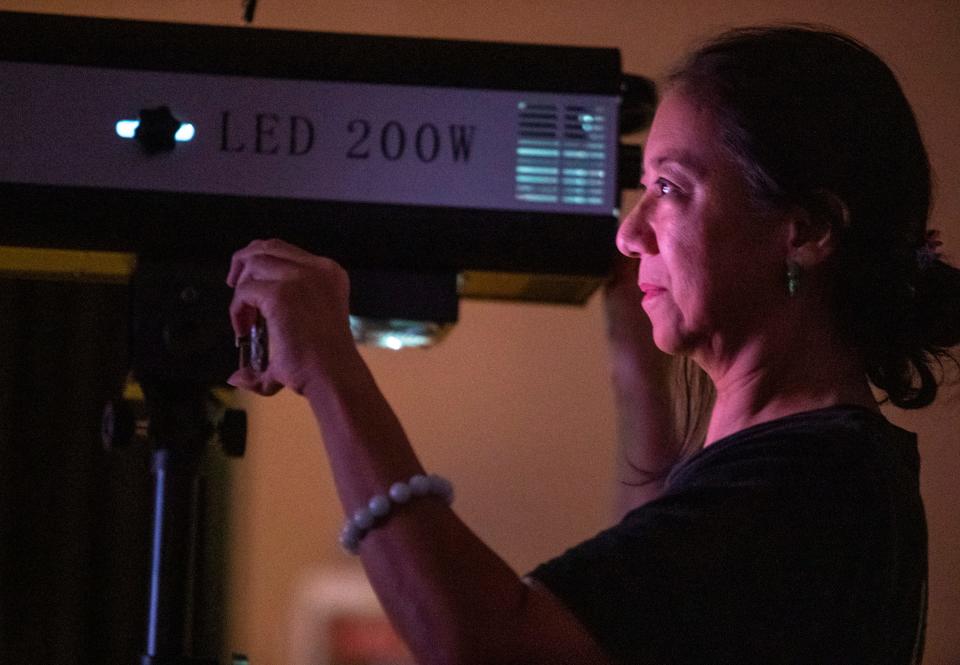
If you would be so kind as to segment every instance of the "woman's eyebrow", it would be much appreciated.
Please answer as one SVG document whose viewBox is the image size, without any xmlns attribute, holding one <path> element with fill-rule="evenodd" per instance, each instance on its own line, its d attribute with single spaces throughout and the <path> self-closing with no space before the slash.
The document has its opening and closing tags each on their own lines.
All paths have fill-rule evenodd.
<svg viewBox="0 0 960 665">
<path fill-rule="evenodd" d="M 708 170 L 705 164 L 700 158 L 688 151 L 684 150 L 672 150 L 656 156 L 652 161 L 653 167 L 660 168 L 665 164 L 672 163 L 677 165 L 684 169 L 689 171 L 698 176 L 702 176 L 706 174 Z"/>
</svg>

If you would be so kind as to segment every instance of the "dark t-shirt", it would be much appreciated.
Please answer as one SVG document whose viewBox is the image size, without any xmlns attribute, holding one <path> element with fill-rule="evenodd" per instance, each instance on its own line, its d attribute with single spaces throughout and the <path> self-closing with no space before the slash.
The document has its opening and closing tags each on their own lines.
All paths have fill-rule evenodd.
<svg viewBox="0 0 960 665">
<path fill-rule="evenodd" d="M 749 428 L 710 445 L 673 469 L 662 497 L 630 512 L 619 524 L 533 570 L 531 575 L 567 605 L 610 656 L 622 663 L 690 664 L 707 665 L 728 663 L 907 664 L 920 661 L 926 605 L 926 525 L 918 486 L 919 462 L 915 437 L 864 408 L 836 407 L 787 417 Z"/>
</svg>

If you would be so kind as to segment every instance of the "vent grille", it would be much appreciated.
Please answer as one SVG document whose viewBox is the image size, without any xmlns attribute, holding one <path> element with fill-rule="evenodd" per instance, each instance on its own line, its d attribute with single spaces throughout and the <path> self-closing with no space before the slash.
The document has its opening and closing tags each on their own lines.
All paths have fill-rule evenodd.
<svg viewBox="0 0 960 665">
<path fill-rule="evenodd" d="M 531 203 L 594 206 L 603 205 L 609 174 L 607 173 L 606 110 L 601 107 L 524 102 L 519 102 L 515 178 L 515 196 L 517 200 Z"/>
</svg>

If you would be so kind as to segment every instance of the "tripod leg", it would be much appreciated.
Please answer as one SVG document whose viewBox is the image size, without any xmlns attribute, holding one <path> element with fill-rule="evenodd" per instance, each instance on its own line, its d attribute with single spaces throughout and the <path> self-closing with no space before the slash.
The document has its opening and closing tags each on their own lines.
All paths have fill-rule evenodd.
<svg viewBox="0 0 960 665">
<path fill-rule="evenodd" d="M 199 466 L 212 430 L 206 411 L 206 392 L 190 385 L 143 385 L 149 409 L 151 434 L 154 443 L 153 468 L 155 479 L 154 506 L 146 652 L 141 661 L 142 665 L 167 665 L 208 662 L 190 658 L 188 647 L 192 617 L 192 593 L 195 559 Z"/>
<path fill-rule="evenodd" d="M 147 656 L 154 658 L 183 654 L 188 639 L 189 605 L 192 565 L 194 558 L 193 546 L 195 531 L 194 519 L 197 477 L 189 461 L 175 460 L 176 454 L 167 449 L 157 449 L 153 455 L 155 483 L 147 637 Z"/>
</svg>

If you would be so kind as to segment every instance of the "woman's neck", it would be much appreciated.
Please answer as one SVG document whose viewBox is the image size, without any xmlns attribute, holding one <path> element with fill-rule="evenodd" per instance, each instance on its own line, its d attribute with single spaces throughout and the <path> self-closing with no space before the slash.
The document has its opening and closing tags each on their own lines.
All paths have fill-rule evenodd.
<svg viewBox="0 0 960 665">
<path fill-rule="evenodd" d="M 862 364 L 853 349 L 839 341 L 841 337 L 828 325 L 817 325 L 815 316 L 802 317 L 798 307 L 796 316 L 775 317 L 762 333 L 751 337 L 726 357 L 716 356 L 704 358 L 702 364 L 716 386 L 716 398 L 707 431 L 706 445 L 751 426 L 789 415 L 843 404 L 856 405 L 878 410 L 876 401 L 867 382 Z"/>
</svg>

